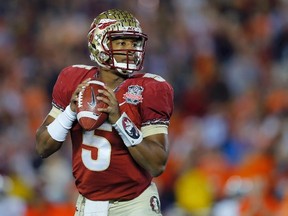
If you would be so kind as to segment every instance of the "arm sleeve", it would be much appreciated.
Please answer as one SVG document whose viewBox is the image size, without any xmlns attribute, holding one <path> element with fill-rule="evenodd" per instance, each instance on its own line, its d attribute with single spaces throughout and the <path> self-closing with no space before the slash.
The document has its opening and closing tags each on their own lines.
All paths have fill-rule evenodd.
<svg viewBox="0 0 288 216">
<path fill-rule="evenodd" d="M 71 84 L 71 78 L 69 79 L 70 66 L 62 70 L 59 75 L 54 86 L 52 96 L 52 105 L 62 111 L 69 105 L 71 97 L 74 91 L 74 89 L 72 85 Z"/>
<path fill-rule="evenodd" d="M 151 79 L 153 80 L 149 82 L 145 85 L 145 89 L 143 95 L 144 100 L 141 108 L 142 118 L 142 127 L 147 127 L 153 125 L 157 125 L 158 127 L 162 125 L 168 127 L 173 110 L 173 101 L 174 97 L 173 92 L 173 88 L 165 81 L 161 82 Z"/>
</svg>

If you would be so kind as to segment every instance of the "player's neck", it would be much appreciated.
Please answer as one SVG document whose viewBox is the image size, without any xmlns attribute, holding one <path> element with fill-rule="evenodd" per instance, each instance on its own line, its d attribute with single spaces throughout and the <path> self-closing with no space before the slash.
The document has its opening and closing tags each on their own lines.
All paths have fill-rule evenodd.
<svg viewBox="0 0 288 216">
<path fill-rule="evenodd" d="M 116 73 L 110 70 L 100 70 L 98 73 L 98 78 L 103 82 L 110 88 L 112 89 L 116 89 L 125 79 L 125 77 L 120 76 Z"/>
</svg>

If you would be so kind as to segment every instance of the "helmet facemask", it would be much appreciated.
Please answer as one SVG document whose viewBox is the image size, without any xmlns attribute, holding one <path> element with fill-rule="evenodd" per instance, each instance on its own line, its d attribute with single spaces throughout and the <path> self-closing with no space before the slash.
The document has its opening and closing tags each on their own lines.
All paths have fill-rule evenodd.
<svg viewBox="0 0 288 216">
<path fill-rule="evenodd" d="M 100 17 L 96 18 L 92 24 L 88 36 L 88 45 L 90 52 L 90 56 L 91 60 L 95 61 L 102 67 L 110 69 L 114 69 L 123 75 L 128 75 L 143 68 L 143 63 L 145 52 L 145 47 L 147 39 L 147 35 L 143 34 L 140 26 L 138 20 L 129 13 L 124 11 L 116 10 L 111 10 L 103 13 L 105 13 L 104 19 L 100 13 Z M 135 41 L 134 45 L 132 49 L 126 49 L 116 50 L 112 48 L 112 41 L 118 39 L 127 39 L 125 38 Z M 116 62 L 116 56 L 126 56 L 125 61 Z"/>
<path fill-rule="evenodd" d="M 106 53 L 108 53 L 109 57 L 109 61 L 108 61 L 111 68 L 116 69 L 118 72 L 123 73 L 132 73 L 132 72 L 141 70 L 143 66 L 143 63 L 145 51 L 145 46 L 147 38 L 144 34 L 137 33 L 133 32 L 108 32 L 107 35 L 108 43 Z M 131 49 L 113 49 L 112 46 L 112 41 L 118 39 L 132 39 L 134 42 L 134 47 Z M 119 56 L 125 56 L 125 61 L 119 62 L 117 62 L 116 58 L 117 54 Z M 105 47 L 104 43 L 102 47 Z"/>
</svg>

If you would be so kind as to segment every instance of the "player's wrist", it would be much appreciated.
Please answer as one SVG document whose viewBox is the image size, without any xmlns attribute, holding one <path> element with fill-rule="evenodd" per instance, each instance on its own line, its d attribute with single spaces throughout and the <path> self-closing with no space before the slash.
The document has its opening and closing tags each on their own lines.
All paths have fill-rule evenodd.
<svg viewBox="0 0 288 216">
<path fill-rule="evenodd" d="M 68 117 L 70 121 L 72 121 L 76 120 L 77 115 L 76 111 L 73 111 L 71 107 L 71 105 L 68 105 L 65 109 L 63 113 L 66 113 L 64 114 L 68 116 L 66 117 Z"/>
<path fill-rule="evenodd" d="M 47 126 L 47 130 L 51 137 L 55 140 L 59 142 L 63 142 L 66 138 L 67 135 L 69 131 L 72 127 L 73 123 L 76 119 L 76 112 L 73 112 L 71 109 L 70 104 L 69 107 L 68 105 L 64 111 L 65 112 L 60 113 L 52 123 Z"/>
<path fill-rule="evenodd" d="M 72 112 L 76 113 L 77 105 L 73 103 L 71 103 L 67 106 L 69 106 L 71 111 Z"/>
<path fill-rule="evenodd" d="M 112 125 L 118 133 L 122 139 L 124 143 L 127 147 L 135 146 L 141 143 L 143 139 L 143 137 L 142 133 L 131 120 L 127 115 L 125 112 L 124 112 L 116 122 L 116 123 Z"/>
</svg>

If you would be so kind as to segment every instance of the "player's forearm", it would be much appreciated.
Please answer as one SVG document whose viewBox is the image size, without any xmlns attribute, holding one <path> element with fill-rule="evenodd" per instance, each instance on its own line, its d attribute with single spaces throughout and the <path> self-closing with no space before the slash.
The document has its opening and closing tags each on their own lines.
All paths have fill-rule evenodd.
<svg viewBox="0 0 288 216">
<path fill-rule="evenodd" d="M 122 139 L 124 144 L 128 147 L 130 153 L 136 162 L 150 173 L 154 177 L 159 176 L 163 172 L 165 168 L 168 155 L 168 139 L 166 134 L 156 134 L 148 136 L 144 138 L 142 132 L 136 126 L 128 116 L 125 111 L 116 122 L 113 126 L 118 133 Z"/>
<path fill-rule="evenodd" d="M 168 149 L 161 144 L 154 141 L 148 140 L 144 138 L 142 142 L 136 146 L 128 148 L 130 153 L 135 161 L 142 167 L 146 170 L 152 175 L 150 176 L 156 177 L 162 174 L 164 171 L 166 167 L 166 163 L 168 158 Z"/>
<path fill-rule="evenodd" d="M 76 113 L 72 110 L 70 105 L 68 105 L 63 112 L 59 114 L 56 118 L 53 117 L 48 115 L 42 125 L 37 132 L 36 137 L 37 143 L 36 147 L 36 151 L 40 154 L 41 157 L 47 157 L 59 149 L 64 141 L 66 140 L 66 137 L 72 127 L 73 122 L 76 120 Z"/>
<path fill-rule="evenodd" d="M 48 157 L 55 152 L 61 147 L 62 143 L 63 142 L 59 142 L 53 139 L 47 131 L 46 126 L 42 126 L 37 130 L 36 137 L 36 151 L 42 158 L 46 158 Z"/>
</svg>

